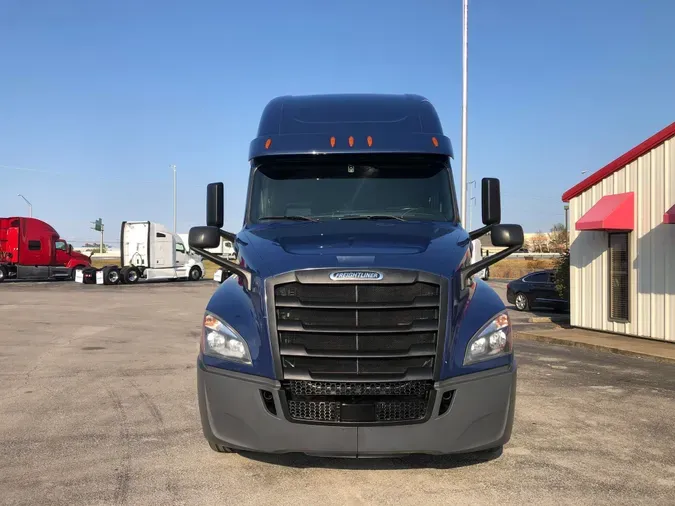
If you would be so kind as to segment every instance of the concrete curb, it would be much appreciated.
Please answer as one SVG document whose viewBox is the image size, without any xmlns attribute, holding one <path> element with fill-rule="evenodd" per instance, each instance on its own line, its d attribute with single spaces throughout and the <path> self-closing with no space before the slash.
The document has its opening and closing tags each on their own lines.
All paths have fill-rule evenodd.
<svg viewBox="0 0 675 506">
<path fill-rule="evenodd" d="M 567 315 L 561 315 L 559 316 L 539 316 L 531 317 L 529 320 L 530 323 L 569 323 L 571 318 Z"/>
<path fill-rule="evenodd" d="M 561 337 L 557 337 L 549 335 L 540 335 L 533 331 L 515 331 L 514 336 L 517 340 L 525 340 L 581 348 L 596 351 L 612 353 L 620 355 L 649 359 L 664 363 L 675 364 L 675 357 L 671 357 L 659 354 L 637 351 L 605 344 L 601 344 L 589 343 Z"/>
</svg>

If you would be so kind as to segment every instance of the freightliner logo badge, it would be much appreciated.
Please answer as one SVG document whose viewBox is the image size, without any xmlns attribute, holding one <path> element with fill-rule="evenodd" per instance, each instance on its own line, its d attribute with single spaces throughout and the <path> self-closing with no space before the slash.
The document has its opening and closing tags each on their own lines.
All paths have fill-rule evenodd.
<svg viewBox="0 0 675 506">
<path fill-rule="evenodd" d="M 335 281 L 352 280 L 382 280 L 384 275 L 380 272 L 374 271 L 339 271 L 337 272 L 332 272 L 330 275 L 330 279 Z"/>
</svg>

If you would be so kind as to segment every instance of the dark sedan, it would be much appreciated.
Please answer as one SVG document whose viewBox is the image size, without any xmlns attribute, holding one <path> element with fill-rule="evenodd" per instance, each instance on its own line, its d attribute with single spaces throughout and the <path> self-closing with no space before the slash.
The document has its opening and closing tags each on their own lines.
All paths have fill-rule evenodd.
<svg viewBox="0 0 675 506">
<path fill-rule="evenodd" d="M 569 311 L 569 301 L 561 298 L 557 291 L 555 283 L 555 271 L 551 270 L 543 270 L 530 273 L 520 278 L 512 281 L 507 286 L 507 301 L 515 305 L 518 310 L 523 311 L 538 307 L 546 307 L 558 310 Z"/>
</svg>

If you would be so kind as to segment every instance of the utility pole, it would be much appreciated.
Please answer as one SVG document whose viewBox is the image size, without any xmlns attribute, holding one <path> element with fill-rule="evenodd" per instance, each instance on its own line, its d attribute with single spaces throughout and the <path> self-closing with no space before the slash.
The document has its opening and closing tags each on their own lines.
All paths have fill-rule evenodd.
<svg viewBox="0 0 675 506">
<path fill-rule="evenodd" d="M 176 175 L 176 165 L 173 164 L 169 166 L 173 169 L 173 231 L 175 235 L 177 232 L 177 198 Z"/>
<path fill-rule="evenodd" d="M 18 193 L 18 197 L 20 197 L 28 204 L 29 208 L 29 217 L 32 217 L 32 205 L 23 195 L 19 194 Z"/>
<path fill-rule="evenodd" d="M 476 198 L 477 197 L 470 197 L 469 199 L 468 220 L 468 227 L 467 231 L 471 231 L 472 229 L 472 208 L 474 204 L 471 203 L 474 202 L 475 204 Z"/>
<path fill-rule="evenodd" d="M 468 228 L 467 227 L 467 231 L 472 231 L 472 202 L 475 202 L 476 198 L 472 196 L 473 192 L 469 193 L 467 189 L 468 203 L 468 209 L 467 214 L 468 216 L 466 224 Z M 476 183 L 475 180 L 467 182 L 467 186 L 473 186 L 474 191 Z"/>
<path fill-rule="evenodd" d="M 467 186 L 467 99 L 468 77 L 468 0 L 463 0 L 463 59 L 462 100 L 462 117 L 461 140 L 462 161 L 461 164 L 461 194 L 462 206 L 461 219 L 463 223 L 466 223 L 467 213 L 467 200 L 466 196 Z"/>
</svg>

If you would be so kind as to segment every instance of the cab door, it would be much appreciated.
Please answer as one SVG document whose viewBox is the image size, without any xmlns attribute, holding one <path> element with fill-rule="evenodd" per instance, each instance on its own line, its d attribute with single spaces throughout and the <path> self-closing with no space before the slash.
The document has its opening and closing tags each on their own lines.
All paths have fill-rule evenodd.
<svg viewBox="0 0 675 506">
<path fill-rule="evenodd" d="M 70 260 L 70 256 L 68 252 L 68 244 L 64 240 L 60 239 L 54 239 L 55 256 L 53 265 L 62 266 L 66 266 Z"/>
<path fill-rule="evenodd" d="M 187 252 L 184 245 L 181 241 L 176 241 L 175 248 L 175 268 L 177 272 L 181 272 L 185 271 L 185 267 L 189 259 Z"/>
</svg>

